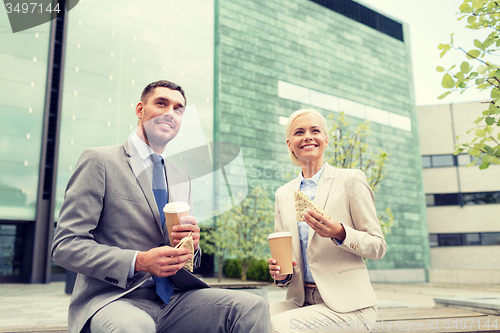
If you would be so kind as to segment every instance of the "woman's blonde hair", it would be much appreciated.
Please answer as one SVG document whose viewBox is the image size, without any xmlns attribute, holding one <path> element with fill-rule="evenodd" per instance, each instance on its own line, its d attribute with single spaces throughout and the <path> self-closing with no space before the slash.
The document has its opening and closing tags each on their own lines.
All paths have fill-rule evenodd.
<svg viewBox="0 0 500 333">
<path fill-rule="evenodd" d="M 301 109 L 296 111 L 290 115 L 287 122 L 285 136 L 287 142 L 290 137 L 291 125 L 294 120 L 301 115 L 310 114 L 316 115 L 319 118 L 321 127 L 324 130 L 325 136 L 328 136 L 328 127 L 325 119 L 318 111 L 311 109 Z M 292 151 L 289 150 L 289 157 L 292 163 L 297 166 L 301 166 L 300 162 Z"/>
</svg>

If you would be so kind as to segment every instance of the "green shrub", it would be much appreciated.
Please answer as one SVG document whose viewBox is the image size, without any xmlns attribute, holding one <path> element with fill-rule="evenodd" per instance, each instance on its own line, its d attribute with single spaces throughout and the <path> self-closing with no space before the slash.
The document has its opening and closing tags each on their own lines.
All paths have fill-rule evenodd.
<svg viewBox="0 0 500 333">
<path fill-rule="evenodd" d="M 223 272 L 226 277 L 233 278 L 241 278 L 242 269 L 238 259 L 226 259 L 224 262 L 223 268 Z"/>
<path fill-rule="evenodd" d="M 250 280 L 264 281 L 269 282 L 273 282 L 273 279 L 269 273 L 268 263 L 264 260 L 256 260 L 251 262 L 247 273 L 247 278 Z"/>
<path fill-rule="evenodd" d="M 249 280 L 270 282 L 274 281 L 270 274 L 267 261 L 263 260 L 251 260 L 247 273 L 247 279 Z M 231 278 L 241 278 L 241 274 L 242 270 L 238 259 L 226 259 L 224 262 L 223 271 L 225 276 Z"/>
</svg>

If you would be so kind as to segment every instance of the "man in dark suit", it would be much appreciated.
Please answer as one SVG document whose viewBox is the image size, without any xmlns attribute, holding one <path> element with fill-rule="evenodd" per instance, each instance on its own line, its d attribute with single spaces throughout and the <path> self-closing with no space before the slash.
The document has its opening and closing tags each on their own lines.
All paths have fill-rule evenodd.
<svg viewBox="0 0 500 333">
<path fill-rule="evenodd" d="M 270 332 L 268 305 L 263 298 L 247 293 L 209 288 L 183 268 L 192 255 L 185 249 L 173 248 L 182 238 L 192 231 L 195 251 L 194 265 L 199 267 L 201 254 L 199 247 L 200 231 L 192 209 L 190 176 L 161 157 L 168 142 L 175 138 L 181 125 L 186 103 L 184 92 L 180 86 L 168 81 L 156 81 L 145 88 L 135 111 L 138 118 L 138 130 L 123 145 L 93 148 L 85 151 L 80 158 L 77 167 L 68 184 L 53 243 L 52 254 L 54 263 L 78 273 L 69 310 L 69 332 L 242 332 Z M 173 230 L 172 236 L 175 244 L 170 244 L 161 207 L 168 201 L 186 201 L 191 207 L 190 216 L 183 217 L 185 223 Z"/>
</svg>

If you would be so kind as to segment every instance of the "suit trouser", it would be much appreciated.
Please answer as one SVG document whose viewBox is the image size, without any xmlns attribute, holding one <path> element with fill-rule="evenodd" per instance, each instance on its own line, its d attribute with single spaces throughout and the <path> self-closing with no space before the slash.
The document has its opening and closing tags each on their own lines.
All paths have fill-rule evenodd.
<svg viewBox="0 0 500 333">
<path fill-rule="evenodd" d="M 139 332 L 143 333 L 166 332 L 208 332 L 261 333 L 270 332 L 269 306 L 263 298 L 246 292 L 220 289 L 201 289 L 186 291 L 175 291 L 168 305 L 164 304 L 156 294 L 154 288 L 141 288 L 107 305 L 96 313 L 90 321 L 90 329 L 91 333 L 112 332 Z"/>
<path fill-rule="evenodd" d="M 290 300 L 270 303 L 271 321 L 272 333 L 299 332 L 344 332 L 348 333 L 353 332 L 368 332 L 376 321 L 377 310 L 376 306 L 345 313 L 339 313 L 332 310 L 325 304 L 317 288 L 305 287 L 305 302 L 304 306 L 300 307 Z"/>
</svg>

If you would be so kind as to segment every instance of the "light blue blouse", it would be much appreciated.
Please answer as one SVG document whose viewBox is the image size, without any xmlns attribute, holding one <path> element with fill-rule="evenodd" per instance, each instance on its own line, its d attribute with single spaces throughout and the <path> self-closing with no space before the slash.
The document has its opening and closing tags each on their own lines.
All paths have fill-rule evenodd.
<svg viewBox="0 0 500 333">
<path fill-rule="evenodd" d="M 307 257 L 308 237 L 311 227 L 305 222 L 301 222 L 297 221 L 303 262 L 304 272 L 304 279 L 305 283 L 315 284 L 314 280 L 311 273 L 308 263 Z M 300 176 L 300 181 L 301 179 L 299 190 L 309 198 L 309 199 L 314 200 L 319 180 L 324 169 L 324 163 L 323 166 L 312 178 L 304 178 L 301 171 Z"/>
</svg>

